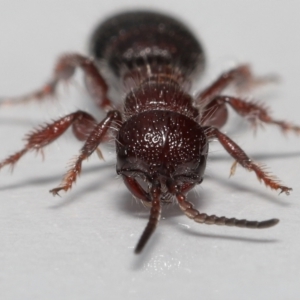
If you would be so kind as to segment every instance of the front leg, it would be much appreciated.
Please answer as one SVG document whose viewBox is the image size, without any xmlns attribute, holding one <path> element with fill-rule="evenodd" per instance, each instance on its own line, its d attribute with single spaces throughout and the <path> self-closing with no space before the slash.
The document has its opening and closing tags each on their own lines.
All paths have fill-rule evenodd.
<svg viewBox="0 0 300 300">
<path fill-rule="evenodd" d="M 84 73 L 88 90 L 93 99 L 98 106 L 103 109 L 107 109 L 112 108 L 112 102 L 107 98 L 108 86 L 99 71 L 93 60 L 80 54 L 73 53 L 63 55 L 59 58 L 55 66 L 52 79 L 41 88 L 34 92 L 24 96 L 9 98 L 1 98 L 0 105 L 11 105 L 30 102 L 30 101 L 43 100 L 48 97 L 54 96 L 56 92 L 58 84 L 61 82 L 67 83 L 74 74 L 77 67 L 80 68 Z"/>
<path fill-rule="evenodd" d="M 71 188 L 74 183 L 81 172 L 82 161 L 88 158 L 97 148 L 100 143 L 105 140 L 108 129 L 112 128 L 112 122 L 118 127 L 122 121 L 121 115 L 119 111 L 114 110 L 108 112 L 106 118 L 95 127 L 90 134 L 81 150 L 79 155 L 76 159 L 72 166 L 68 171 L 64 177 L 59 187 L 55 188 L 49 191 L 54 195 L 58 195 L 58 192 L 62 190 L 67 191 Z"/>
<path fill-rule="evenodd" d="M 231 175 L 234 174 L 237 163 L 249 171 L 254 171 L 260 181 L 264 181 L 265 185 L 275 190 L 280 190 L 280 193 L 284 192 L 288 195 L 292 189 L 288 187 L 281 185 L 280 181 L 274 176 L 264 171 L 264 169 L 260 166 L 251 160 L 241 148 L 233 141 L 229 137 L 222 133 L 216 128 L 212 127 L 207 127 L 205 130 L 207 135 L 209 139 L 217 138 L 218 140 L 228 153 L 235 159 L 235 163 L 233 165 L 231 169 Z"/>
</svg>

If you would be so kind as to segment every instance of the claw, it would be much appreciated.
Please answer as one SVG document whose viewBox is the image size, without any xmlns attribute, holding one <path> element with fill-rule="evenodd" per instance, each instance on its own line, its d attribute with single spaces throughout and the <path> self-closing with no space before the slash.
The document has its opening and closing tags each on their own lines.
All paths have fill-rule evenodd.
<svg viewBox="0 0 300 300">
<path fill-rule="evenodd" d="M 291 190 L 292 192 L 292 188 L 287 187 L 283 186 L 279 188 L 282 190 L 280 191 L 279 195 L 283 193 L 285 193 L 287 195 L 291 194 L 290 193 Z"/>
<path fill-rule="evenodd" d="M 55 188 L 49 191 L 51 193 L 52 193 L 53 196 L 57 196 L 61 197 L 59 193 L 60 190 L 65 189 L 62 187 L 57 187 L 59 188 Z"/>
</svg>

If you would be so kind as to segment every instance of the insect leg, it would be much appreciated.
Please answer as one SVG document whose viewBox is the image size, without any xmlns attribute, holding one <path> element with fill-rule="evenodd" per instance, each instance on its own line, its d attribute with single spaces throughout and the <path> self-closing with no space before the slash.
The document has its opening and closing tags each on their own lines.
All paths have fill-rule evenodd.
<svg viewBox="0 0 300 300">
<path fill-rule="evenodd" d="M 235 159 L 235 163 L 233 165 L 231 169 L 231 175 L 234 174 L 237 163 L 249 171 L 254 171 L 260 181 L 264 181 L 265 185 L 275 190 L 280 190 L 280 193 L 284 192 L 288 195 L 292 189 L 288 187 L 281 185 L 280 181 L 276 177 L 265 171 L 263 167 L 259 165 L 252 161 L 240 147 L 233 141 L 229 137 L 222 133 L 216 128 L 211 127 L 207 127 L 206 132 L 209 139 L 216 138 L 230 155 Z"/>
<path fill-rule="evenodd" d="M 67 82 L 74 75 L 76 68 L 80 68 L 84 73 L 86 77 L 87 86 L 90 93 L 93 99 L 100 108 L 104 108 L 108 109 L 112 107 L 111 101 L 107 97 L 108 86 L 99 71 L 92 59 L 81 55 L 72 53 L 74 54 L 66 54 L 61 56 L 58 60 L 55 66 L 53 75 L 49 82 L 45 84 L 42 88 L 30 94 L 18 97 L 10 98 L 1 98 L 0 105 L 12 105 L 22 103 L 26 103 L 31 101 L 42 100 L 50 96 L 54 96 L 57 88 L 58 83 L 63 82 Z"/>
<path fill-rule="evenodd" d="M 262 221 L 249 221 L 244 219 L 240 220 L 235 218 L 220 217 L 213 215 L 208 215 L 204 213 L 200 213 L 199 211 L 195 209 L 192 203 L 186 200 L 185 196 L 182 194 L 177 194 L 177 198 L 179 205 L 180 209 L 184 212 L 186 216 L 198 223 L 201 223 L 211 225 L 221 225 L 239 227 L 246 228 L 259 229 L 268 228 L 276 225 L 280 221 L 277 219 L 273 219 Z"/>
<path fill-rule="evenodd" d="M 76 180 L 78 175 L 80 174 L 81 170 L 82 161 L 88 158 L 97 148 L 99 144 L 105 140 L 107 131 L 111 128 L 113 122 L 116 124 L 122 121 L 121 116 L 119 111 L 114 110 L 108 112 L 106 118 L 94 127 L 81 150 L 79 155 L 74 162 L 71 167 L 67 172 L 58 188 L 55 188 L 50 191 L 53 195 L 57 195 L 60 190 L 68 191 L 72 186 L 72 185 Z"/>
<path fill-rule="evenodd" d="M 249 65 L 241 65 L 237 67 L 224 73 L 214 82 L 207 88 L 199 94 L 196 98 L 196 102 L 199 106 L 204 107 L 208 105 L 212 101 L 214 97 L 218 95 L 225 89 L 231 85 L 233 85 L 242 90 L 247 89 L 265 84 L 270 82 L 275 81 L 274 76 L 255 77 L 252 73 Z"/>
<path fill-rule="evenodd" d="M 73 124 L 73 131 L 75 135 L 79 140 L 83 140 L 84 136 L 88 134 L 92 129 L 96 123 L 95 119 L 87 113 L 82 111 L 77 111 L 61 118 L 49 124 L 46 124 L 34 130 L 25 136 L 26 143 L 23 149 L 7 158 L 0 163 L 0 169 L 7 165 L 9 165 L 13 168 L 16 163 L 23 155 L 29 151 L 42 151 L 43 148 L 58 138 Z"/>
<path fill-rule="evenodd" d="M 246 101 L 239 98 L 227 96 L 216 96 L 212 102 L 216 108 L 221 107 L 225 104 L 229 105 L 241 116 L 246 118 L 253 124 L 255 128 L 259 123 L 272 124 L 279 126 L 283 132 L 292 131 L 298 134 L 300 133 L 300 127 L 284 121 L 278 120 L 274 120 L 270 115 L 268 109 L 261 104 L 259 104 L 253 101 Z"/>
</svg>

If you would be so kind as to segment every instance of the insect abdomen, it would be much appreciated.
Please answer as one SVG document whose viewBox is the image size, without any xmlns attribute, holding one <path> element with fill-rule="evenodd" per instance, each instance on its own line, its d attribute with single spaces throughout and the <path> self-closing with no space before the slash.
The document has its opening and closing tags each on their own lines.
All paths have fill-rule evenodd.
<svg viewBox="0 0 300 300">
<path fill-rule="evenodd" d="M 166 65 L 178 71 L 186 76 L 193 74 L 204 68 L 204 55 L 202 47 L 187 27 L 180 22 L 168 16 L 159 13 L 139 11 L 118 14 L 108 19 L 97 27 L 92 36 L 90 50 L 93 56 L 98 60 L 102 60 L 107 62 L 109 67 L 118 78 L 124 76 L 124 72 L 134 70 L 146 64 L 151 66 L 152 72 L 159 73 L 166 73 Z"/>
</svg>

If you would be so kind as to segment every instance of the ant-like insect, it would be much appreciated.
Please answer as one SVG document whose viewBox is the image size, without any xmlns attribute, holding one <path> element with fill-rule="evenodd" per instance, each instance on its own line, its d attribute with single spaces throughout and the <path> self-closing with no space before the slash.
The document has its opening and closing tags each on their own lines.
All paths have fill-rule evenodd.
<svg viewBox="0 0 300 300">
<path fill-rule="evenodd" d="M 68 191 L 76 180 L 81 171 L 82 162 L 95 151 L 101 156 L 99 144 L 107 141 L 110 134 L 114 134 L 117 154 L 117 174 L 121 175 L 125 184 L 134 196 L 151 209 L 149 221 L 135 249 L 136 254 L 141 251 L 157 226 L 161 212 L 161 205 L 176 201 L 183 212 L 190 218 L 199 223 L 254 228 L 266 228 L 276 225 L 280 220 L 274 219 L 259 222 L 222 217 L 200 213 L 186 198 L 186 194 L 203 180 L 210 140 L 217 139 L 235 161 L 230 172 L 234 173 L 237 164 L 256 174 L 259 180 L 272 189 L 289 194 L 290 188 L 282 185 L 278 179 L 268 173 L 259 165 L 251 160 L 235 142 L 219 130 L 227 121 L 227 106 L 231 107 L 240 115 L 247 118 L 254 126 L 259 123 L 274 124 L 284 131 L 300 132 L 300 127 L 285 122 L 272 119 L 265 107 L 254 102 L 221 94 L 227 87 L 232 86 L 242 89 L 251 88 L 273 80 L 269 77 L 256 78 L 252 73 L 248 65 L 241 65 L 223 74 L 212 84 L 193 98 L 189 93 L 190 82 L 203 72 L 205 61 L 204 50 L 187 27 L 169 16 L 152 12 L 137 11 L 124 13 L 113 16 L 97 27 L 92 37 L 90 47 L 93 59 L 79 54 L 68 54 L 61 57 L 57 62 L 52 79 L 37 92 L 16 99 L 4 99 L 1 104 L 25 103 L 32 100 L 41 100 L 54 95 L 60 82 L 67 82 L 79 67 L 84 73 L 88 91 L 99 108 L 108 111 L 106 116 L 99 124 L 92 115 L 82 111 L 77 111 L 39 128 L 28 134 L 24 148 L 1 162 L 0 169 L 7 165 L 13 166 L 26 153 L 33 150 L 38 151 L 55 140 L 71 127 L 76 138 L 85 142 L 78 156 L 64 177 L 60 185 L 49 192 L 56 196 L 61 190 Z M 108 84 L 101 74 L 101 63 L 105 63 L 112 76 L 125 90 L 123 108 L 117 108 L 107 96 Z"/>
</svg>

